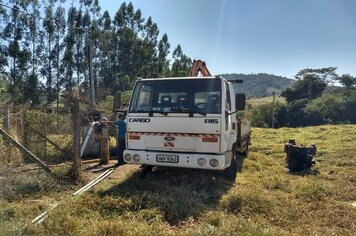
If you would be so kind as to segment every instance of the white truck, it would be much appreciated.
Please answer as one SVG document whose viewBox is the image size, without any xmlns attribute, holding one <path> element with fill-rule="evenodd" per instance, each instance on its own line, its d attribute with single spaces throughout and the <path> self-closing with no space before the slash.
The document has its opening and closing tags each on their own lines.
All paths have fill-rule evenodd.
<svg viewBox="0 0 356 236">
<path fill-rule="evenodd" d="M 249 123 L 241 118 L 236 118 L 236 112 L 245 108 L 245 94 L 234 94 L 232 83 L 219 76 L 204 77 L 159 78 L 153 79 L 139 79 L 135 84 L 127 113 L 127 144 L 124 153 L 124 161 L 129 164 L 139 164 L 147 167 L 158 166 L 181 168 L 191 168 L 224 171 L 227 179 L 235 180 L 237 169 L 236 154 L 247 154 L 250 141 L 251 128 Z"/>
</svg>

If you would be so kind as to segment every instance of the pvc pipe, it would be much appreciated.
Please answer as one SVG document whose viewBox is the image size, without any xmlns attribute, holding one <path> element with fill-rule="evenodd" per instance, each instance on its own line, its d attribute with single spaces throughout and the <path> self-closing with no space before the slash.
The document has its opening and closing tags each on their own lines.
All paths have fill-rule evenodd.
<svg viewBox="0 0 356 236">
<path fill-rule="evenodd" d="M 78 195 L 87 191 L 98 183 L 100 182 L 110 175 L 115 169 L 116 168 L 110 168 L 104 172 L 95 179 L 71 195 L 75 196 Z M 60 203 L 56 204 L 46 211 L 42 213 L 31 221 L 33 223 L 39 224 L 43 222 L 48 216 L 50 211 L 60 205 Z"/>
<path fill-rule="evenodd" d="M 89 130 L 87 132 L 83 142 L 81 146 L 80 153 L 81 158 L 84 152 L 84 150 L 89 140 L 91 134 L 95 125 L 96 124 L 100 122 L 92 122 L 90 125 Z"/>
</svg>

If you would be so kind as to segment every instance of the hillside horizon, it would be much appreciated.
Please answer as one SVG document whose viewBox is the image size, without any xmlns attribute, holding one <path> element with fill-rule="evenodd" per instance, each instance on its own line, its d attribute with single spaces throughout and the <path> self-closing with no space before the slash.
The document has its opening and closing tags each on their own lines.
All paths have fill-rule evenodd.
<svg viewBox="0 0 356 236">
<path fill-rule="evenodd" d="M 296 80 L 285 77 L 266 73 L 247 74 L 239 73 L 228 73 L 226 74 L 219 74 L 223 77 L 228 80 L 235 80 L 239 79 L 243 80 L 243 84 L 234 84 L 235 92 L 240 93 L 245 93 L 248 98 L 256 98 L 270 96 L 274 93 L 272 92 L 275 91 L 276 95 L 280 95 L 283 90 L 291 86 Z"/>
</svg>

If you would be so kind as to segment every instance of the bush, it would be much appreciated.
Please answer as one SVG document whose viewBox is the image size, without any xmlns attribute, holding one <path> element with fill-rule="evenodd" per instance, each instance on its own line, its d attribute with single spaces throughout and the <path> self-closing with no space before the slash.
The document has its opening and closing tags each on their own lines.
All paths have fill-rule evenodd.
<svg viewBox="0 0 356 236">
<path fill-rule="evenodd" d="M 345 109 L 346 109 L 345 105 L 346 105 L 344 100 L 341 95 L 331 94 L 323 94 L 322 96 L 312 100 L 306 105 L 305 111 L 311 116 L 317 117 L 325 123 L 337 123 L 343 121 L 345 121 Z"/>
<path fill-rule="evenodd" d="M 252 107 L 248 110 L 246 111 L 244 115 L 246 119 L 250 121 L 252 126 L 257 127 L 263 127 L 267 128 L 272 126 L 272 113 L 273 105 L 274 104 L 270 103 L 268 104 L 264 104 L 257 106 Z M 274 110 L 275 108 L 275 127 L 279 127 L 280 126 L 280 122 L 277 118 L 278 118 L 276 115 L 279 114 L 280 110 L 284 110 L 284 105 L 280 102 L 276 102 L 275 105 Z"/>
</svg>

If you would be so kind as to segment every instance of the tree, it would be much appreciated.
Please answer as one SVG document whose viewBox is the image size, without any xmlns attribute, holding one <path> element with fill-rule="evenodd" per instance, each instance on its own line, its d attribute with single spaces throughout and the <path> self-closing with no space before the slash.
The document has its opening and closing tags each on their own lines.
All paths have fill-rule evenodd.
<svg viewBox="0 0 356 236">
<path fill-rule="evenodd" d="M 7 52 L 7 44 L 5 38 L 4 26 L 5 22 L 9 19 L 6 9 L 1 6 L 0 7 L 0 74 L 4 75 L 7 74 L 6 69 L 4 68 L 8 67 L 8 63 L 7 58 L 8 57 Z M 2 0 L 0 0 L 0 3 L 2 3 Z"/>
<path fill-rule="evenodd" d="M 345 120 L 345 106 L 344 101 L 342 97 L 337 95 L 338 94 L 323 94 L 322 96 L 312 100 L 306 105 L 305 110 L 312 117 L 317 117 L 325 123 L 337 123 L 342 121 Z"/>
<path fill-rule="evenodd" d="M 168 57 L 170 47 L 167 34 L 163 34 L 162 38 L 158 40 L 159 30 L 158 26 L 151 17 L 145 19 L 139 9 L 135 9 L 132 3 L 122 3 L 112 20 L 107 11 L 101 14 L 98 0 L 78 0 L 79 4 L 72 3 L 67 13 L 61 4 L 66 0 L 9 0 L 14 9 L 8 10 L 0 6 L 0 70 L 2 77 L 9 80 L 7 91 L 13 96 L 19 97 L 21 102 L 34 91 L 43 103 L 50 103 L 56 100 L 59 108 L 59 95 L 62 89 L 70 92 L 75 85 L 85 89 L 89 88 L 89 71 L 93 73 L 95 93 L 98 94 L 99 89 L 108 90 L 112 93 L 119 89 L 129 89 L 137 78 L 144 77 L 162 77 L 170 75 L 170 61 Z M 174 76 L 186 76 L 191 64 L 191 59 L 182 52 L 179 44 L 173 55 Z M 92 50 L 92 70 L 89 70 L 89 45 Z M 45 20 L 40 20 L 40 14 L 44 15 Z M 45 96 L 40 96 L 40 92 L 45 92 Z M 36 93 L 33 89 L 37 89 Z M 33 14 L 28 14 L 23 11 Z"/>
<path fill-rule="evenodd" d="M 309 68 L 301 70 L 294 76 L 297 80 L 292 86 L 291 88 L 288 88 L 281 93 L 281 96 L 285 98 L 287 102 L 289 102 L 301 99 L 313 99 L 320 96 L 328 84 L 332 84 L 337 80 L 336 67 L 326 67 L 328 68 L 314 69 Z"/>
<path fill-rule="evenodd" d="M 31 100 L 33 105 L 38 105 L 40 102 L 40 94 L 38 78 L 36 74 L 31 74 L 28 78 L 24 86 L 24 97 L 26 100 L 29 99 Z"/>
<path fill-rule="evenodd" d="M 270 103 L 268 104 L 264 104 L 257 106 L 256 106 L 249 108 L 245 115 L 246 118 L 250 121 L 252 126 L 257 127 L 271 127 L 272 121 L 272 113 L 273 105 L 274 104 Z M 279 102 L 276 102 L 274 106 L 275 112 L 275 114 L 282 114 L 281 110 L 285 108 L 283 104 Z M 276 115 L 275 120 L 275 127 L 279 127 L 279 126 L 283 125 L 284 120 L 282 119 L 285 117 Z"/>
<path fill-rule="evenodd" d="M 52 72 L 52 66 L 55 56 L 55 51 L 53 50 L 53 46 L 55 39 L 55 32 L 56 26 L 54 22 L 54 5 L 53 1 L 49 1 L 47 5 L 45 7 L 45 16 L 47 20 L 43 21 L 43 26 L 44 32 L 43 32 L 46 37 L 46 40 L 44 41 L 45 53 L 43 58 L 46 63 L 43 63 L 42 72 L 42 73 L 46 78 L 46 91 L 47 103 L 52 103 L 55 99 L 55 93 Z"/>
<path fill-rule="evenodd" d="M 173 61 L 171 72 L 173 77 L 174 76 L 187 76 L 190 68 L 191 68 L 192 64 L 192 62 L 191 58 L 185 55 L 182 50 L 180 45 L 179 43 L 173 52 L 173 57 L 174 63 Z"/>
<path fill-rule="evenodd" d="M 356 88 L 356 78 L 351 76 L 348 74 L 344 74 L 337 78 L 338 81 L 348 90 L 350 90 Z"/>
<path fill-rule="evenodd" d="M 295 76 L 295 78 L 299 80 L 304 78 L 308 76 L 313 76 L 311 77 L 317 78 L 323 81 L 324 83 L 329 84 L 333 84 L 336 82 L 337 78 L 337 76 L 336 71 L 337 67 L 327 67 L 325 68 L 315 69 L 307 68 L 299 71 Z"/>
<path fill-rule="evenodd" d="M 141 68 L 139 74 L 140 76 L 145 78 L 150 77 L 158 77 L 157 64 L 157 56 L 156 58 L 157 52 L 156 48 L 157 44 L 157 39 L 159 31 L 156 23 L 153 22 L 151 17 L 149 17 L 143 27 L 143 32 L 144 36 L 142 40 L 139 40 L 139 44 L 140 56 L 141 59 L 139 67 Z"/>
<path fill-rule="evenodd" d="M 281 93 L 281 96 L 285 98 L 287 102 L 290 102 L 301 99 L 312 99 L 318 97 L 319 97 L 326 87 L 326 83 L 322 80 L 316 76 L 311 74 L 306 74 L 303 78 L 297 81 L 293 84 L 291 88 L 288 88 Z"/>
<path fill-rule="evenodd" d="M 61 65 L 60 67 L 61 60 L 61 56 L 63 49 L 63 45 L 60 43 L 64 40 L 63 39 L 65 32 L 66 27 L 65 22 L 65 10 L 63 7 L 59 6 L 56 10 L 55 14 L 56 24 L 56 42 L 54 48 L 56 56 L 54 61 L 56 70 L 56 102 L 57 112 L 58 114 L 59 104 L 60 85 L 61 75 Z"/>
<path fill-rule="evenodd" d="M 27 70 L 27 64 L 30 58 L 30 54 L 25 47 L 21 47 L 21 43 L 23 39 L 24 35 L 24 31 L 26 27 L 27 21 L 26 17 L 18 10 L 20 10 L 19 6 L 26 9 L 27 5 L 21 1 L 11 1 L 15 5 L 8 17 L 8 22 L 5 27 L 3 34 L 5 40 L 9 42 L 6 48 L 7 52 L 8 59 L 6 59 L 12 63 L 8 63 L 9 67 L 10 75 L 9 93 L 14 97 L 22 97 L 23 93 L 22 93 L 24 81 L 23 78 L 26 78 Z"/>
<path fill-rule="evenodd" d="M 62 69 L 61 69 L 64 73 L 65 76 L 63 77 L 62 82 L 64 84 L 67 91 L 71 91 L 74 85 L 73 77 L 74 69 L 74 54 L 75 36 L 73 30 L 73 29 L 75 25 L 75 18 L 77 13 L 76 8 L 72 7 L 71 7 L 68 12 L 67 18 L 67 22 L 66 22 L 68 30 L 64 40 L 65 48 L 63 60 L 62 65 Z"/>
<path fill-rule="evenodd" d="M 168 37 L 166 33 L 161 37 L 163 38 L 159 41 L 158 48 L 158 58 L 157 67 L 158 77 L 163 77 L 168 76 L 170 72 L 169 65 L 169 61 L 167 58 L 170 51 L 169 52 L 170 47 L 170 43 L 168 41 Z"/>
<path fill-rule="evenodd" d="M 108 88 L 113 87 L 114 78 L 114 74 L 112 69 L 114 64 L 113 61 L 115 58 L 115 54 L 112 49 L 116 46 L 113 44 L 114 40 L 112 21 L 108 11 L 105 11 L 100 19 L 99 18 L 98 24 L 100 32 L 98 36 L 98 43 L 100 63 L 98 75 L 99 75 L 102 88 Z"/>
</svg>

